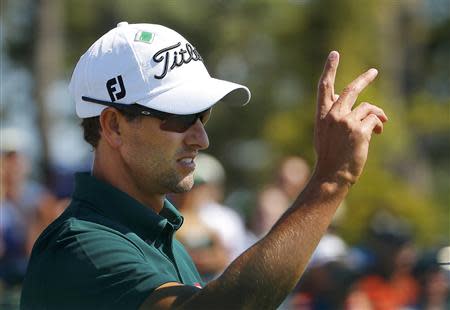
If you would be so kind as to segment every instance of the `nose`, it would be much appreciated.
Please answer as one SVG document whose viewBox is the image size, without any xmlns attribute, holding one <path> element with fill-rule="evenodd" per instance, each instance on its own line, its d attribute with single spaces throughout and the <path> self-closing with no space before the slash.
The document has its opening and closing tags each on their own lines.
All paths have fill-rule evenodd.
<svg viewBox="0 0 450 310">
<path fill-rule="evenodd" d="M 197 119 L 196 123 L 191 126 L 186 132 L 185 143 L 191 147 L 195 147 L 196 149 L 201 150 L 205 149 L 209 147 L 209 139 L 204 126 L 200 119 Z"/>
</svg>

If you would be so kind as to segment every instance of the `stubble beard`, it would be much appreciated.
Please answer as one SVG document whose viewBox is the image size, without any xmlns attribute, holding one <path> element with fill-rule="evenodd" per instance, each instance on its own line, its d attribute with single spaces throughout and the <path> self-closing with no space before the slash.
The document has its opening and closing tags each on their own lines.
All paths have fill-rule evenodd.
<svg viewBox="0 0 450 310">
<path fill-rule="evenodd" d="M 193 173 L 191 173 L 186 176 L 180 176 L 178 173 L 174 172 L 173 173 L 167 174 L 161 178 L 161 185 L 168 190 L 169 193 L 183 193 L 189 191 L 193 186 L 194 182 Z"/>
<path fill-rule="evenodd" d="M 152 163 L 150 169 L 148 170 L 150 174 L 142 179 L 147 179 L 146 183 L 147 187 L 151 186 L 153 188 L 147 188 L 146 191 L 151 192 L 157 191 L 161 194 L 176 193 L 183 193 L 189 191 L 193 186 L 194 182 L 193 171 L 187 175 L 182 174 L 173 167 L 169 167 L 165 169 L 160 168 L 164 166 L 163 162 L 156 161 Z"/>
<path fill-rule="evenodd" d="M 148 194 L 151 193 L 163 194 L 164 195 L 170 193 L 181 193 L 189 191 L 194 185 L 193 171 L 186 175 L 176 169 L 176 163 L 166 159 L 165 154 L 154 153 L 144 157 L 132 156 L 130 155 L 126 165 L 129 172 L 133 175 L 133 179 L 136 180 L 137 186 L 144 192 Z M 145 154 L 143 152 L 139 154 Z"/>
</svg>

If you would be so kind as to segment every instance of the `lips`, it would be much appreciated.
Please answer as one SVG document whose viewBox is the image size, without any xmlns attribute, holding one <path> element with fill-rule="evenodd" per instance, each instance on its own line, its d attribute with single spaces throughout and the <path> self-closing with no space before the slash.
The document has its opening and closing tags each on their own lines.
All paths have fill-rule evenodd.
<svg viewBox="0 0 450 310">
<path fill-rule="evenodd" d="M 187 164 L 194 163 L 194 159 L 192 158 L 181 158 L 183 159 L 179 159 L 178 161 L 184 164 Z"/>
<path fill-rule="evenodd" d="M 177 163 L 188 170 L 194 170 L 196 165 L 194 161 L 195 157 L 195 155 L 186 155 L 182 157 L 180 157 L 177 161 Z"/>
</svg>

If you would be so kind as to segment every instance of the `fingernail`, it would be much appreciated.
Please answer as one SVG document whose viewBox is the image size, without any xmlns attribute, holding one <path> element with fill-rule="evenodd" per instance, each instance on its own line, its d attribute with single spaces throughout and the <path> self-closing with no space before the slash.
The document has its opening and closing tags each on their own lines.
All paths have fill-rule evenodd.
<svg viewBox="0 0 450 310">
<path fill-rule="evenodd" d="M 374 74 L 378 74 L 378 70 L 374 68 L 372 68 L 367 71 L 372 71 Z"/>
<path fill-rule="evenodd" d="M 328 58 L 331 60 L 333 60 L 337 58 L 338 53 L 335 51 L 331 51 Z"/>
</svg>

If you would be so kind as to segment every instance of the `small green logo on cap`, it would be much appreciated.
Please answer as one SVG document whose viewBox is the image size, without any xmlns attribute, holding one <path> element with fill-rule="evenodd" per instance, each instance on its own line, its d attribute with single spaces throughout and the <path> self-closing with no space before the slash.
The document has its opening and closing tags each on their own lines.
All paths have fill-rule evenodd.
<svg viewBox="0 0 450 310">
<path fill-rule="evenodd" d="M 135 37 L 135 41 L 138 41 L 151 44 L 153 40 L 155 35 L 153 33 L 145 31 L 139 31 L 136 35 Z"/>
</svg>

